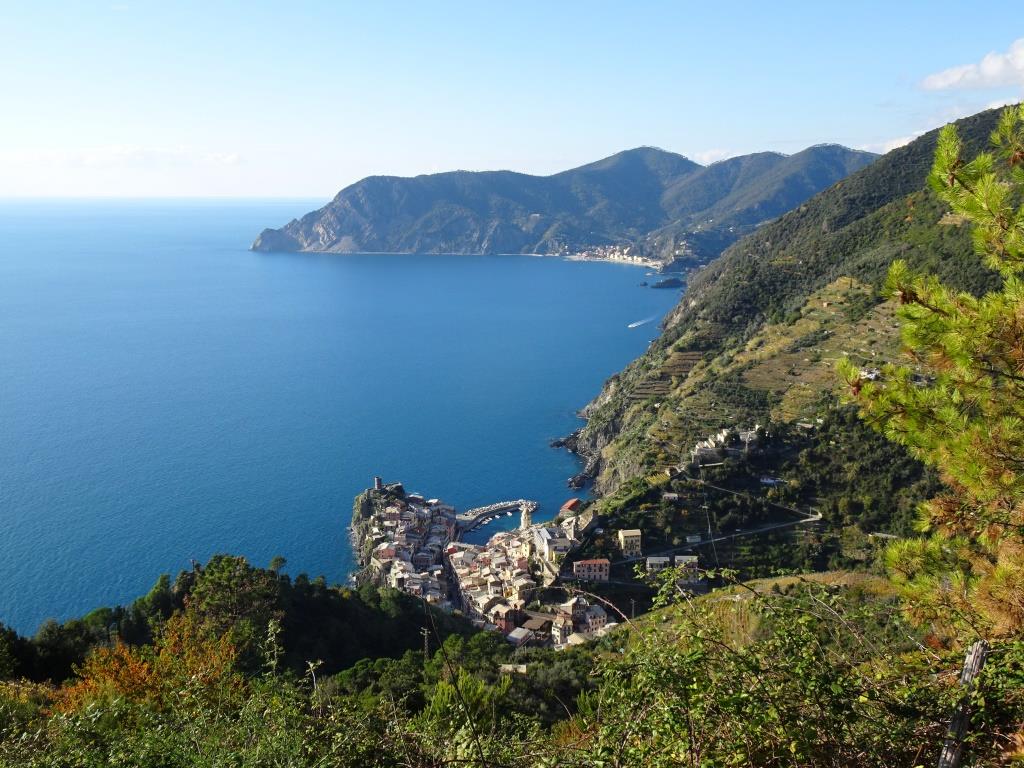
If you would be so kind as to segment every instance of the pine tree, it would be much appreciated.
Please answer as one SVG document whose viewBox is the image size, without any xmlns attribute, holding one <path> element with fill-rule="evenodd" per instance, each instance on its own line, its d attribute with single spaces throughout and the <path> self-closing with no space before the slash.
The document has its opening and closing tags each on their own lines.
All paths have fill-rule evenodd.
<svg viewBox="0 0 1024 768">
<path fill-rule="evenodd" d="M 879 381 L 866 381 L 848 359 L 839 368 L 865 418 L 890 438 L 906 446 L 919 459 L 938 468 L 948 491 L 921 506 L 920 526 L 929 537 L 895 543 L 886 555 L 893 578 L 903 586 L 910 615 L 940 635 L 966 630 L 974 636 L 1001 636 L 1024 629 L 1024 281 L 1024 104 L 1005 109 L 991 138 L 992 150 L 966 162 L 955 126 L 948 125 L 941 130 L 929 184 L 957 215 L 971 226 L 975 250 L 986 266 L 1002 275 L 1002 290 L 979 297 L 949 289 L 932 276 L 914 274 L 903 260 L 892 263 L 885 286 L 886 293 L 898 301 L 903 345 L 911 360 L 906 365 L 886 365 Z"/>
</svg>

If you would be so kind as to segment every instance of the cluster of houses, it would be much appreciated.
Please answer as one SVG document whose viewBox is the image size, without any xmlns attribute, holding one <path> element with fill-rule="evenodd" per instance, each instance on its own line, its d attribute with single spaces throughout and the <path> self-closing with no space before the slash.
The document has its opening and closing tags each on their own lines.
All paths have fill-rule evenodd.
<svg viewBox="0 0 1024 768">
<path fill-rule="evenodd" d="M 602 606 L 591 603 L 581 596 L 576 596 L 555 607 L 553 612 L 524 612 L 525 619 L 521 624 L 506 634 L 508 641 L 518 648 L 529 645 L 538 646 L 552 646 L 557 649 L 582 644 L 601 636 L 618 626 L 617 622 L 609 621 L 607 613 Z"/>
<path fill-rule="evenodd" d="M 551 642 L 557 647 L 581 644 L 604 634 L 617 626 L 617 622 L 609 621 L 608 614 L 601 605 L 591 603 L 581 596 L 576 596 L 557 607 L 554 618 L 551 623 Z"/>
<path fill-rule="evenodd" d="M 572 564 L 574 578 L 578 580 L 600 583 L 609 582 L 611 562 L 606 558 L 579 559 Z M 624 529 L 617 532 L 619 548 L 625 558 L 640 558 L 642 554 L 641 542 L 642 538 L 642 533 L 640 529 Z"/>
<path fill-rule="evenodd" d="M 385 486 L 376 477 L 371 502 L 362 508 L 357 528 L 365 541 L 363 564 L 377 583 L 404 591 L 446 610 L 460 609 L 480 627 L 500 632 L 515 646 L 550 645 L 557 647 L 583 643 L 615 626 L 603 607 L 578 596 L 545 611 L 526 610 L 544 587 L 557 579 L 563 557 L 576 548 L 595 521 L 592 515 L 579 515 L 580 501 L 576 498 L 563 505 L 558 522 L 530 526 L 527 513 L 519 530 L 498 532 L 483 546 L 459 541 L 459 517 L 452 506 L 415 494 L 405 494 L 400 485 Z M 576 560 L 571 567 L 577 581 L 609 582 L 611 565 L 608 557 Z M 642 559 L 642 532 L 638 529 L 618 530 L 618 545 L 624 557 Z M 673 557 L 647 557 L 647 571 L 651 574 L 673 565 Z M 691 566 L 696 575 L 696 556 L 675 556 L 675 565 Z"/>
<path fill-rule="evenodd" d="M 608 623 L 604 609 L 577 597 L 554 612 L 527 611 L 526 606 L 535 599 L 541 586 L 558 574 L 556 563 L 579 543 L 588 522 L 570 515 L 559 524 L 536 525 L 496 534 L 483 546 L 451 541 L 445 553 L 453 596 L 465 614 L 480 627 L 500 632 L 515 646 L 534 645 L 553 645 L 557 647 L 585 641 L 606 630 Z M 609 562 L 605 559 L 603 563 L 603 580 L 607 581 Z M 561 511 L 574 512 L 572 500 Z"/>
<path fill-rule="evenodd" d="M 652 575 L 668 568 L 680 568 L 678 580 L 680 587 L 692 591 L 702 591 L 706 586 L 706 580 L 700 572 L 697 555 L 671 555 L 642 557 L 642 533 L 640 529 L 624 529 L 617 532 L 619 548 L 626 559 L 643 560 L 647 574 Z M 577 580 L 600 583 L 609 582 L 611 562 L 606 558 L 577 560 L 573 564 L 573 575 Z M 700 543 L 702 537 L 699 533 L 687 536 L 687 543 L 693 544 Z"/>
<path fill-rule="evenodd" d="M 710 437 L 697 442 L 691 450 L 691 463 L 698 466 L 706 464 L 717 463 L 729 456 L 737 456 L 749 454 L 752 450 L 760 450 L 763 436 L 763 430 L 760 425 L 756 424 L 752 429 L 736 429 L 724 428 Z"/>
<path fill-rule="evenodd" d="M 414 493 L 401 497 L 388 498 L 386 505 L 367 520 L 368 536 L 372 549 L 369 558 L 369 567 L 377 582 L 412 594 L 440 607 L 448 607 L 447 586 L 442 555 L 456 533 L 456 513 L 454 508 L 435 499 L 426 499 Z"/>
<path fill-rule="evenodd" d="M 590 247 L 585 250 L 570 254 L 568 258 L 576 260 L 600 260 L 622 262 L 657 269 L 663 265 L 660 261 L 646 257 L 634 252 L 633 245 L 599 245 Z"/>
<path fill-rule="evenodd" d="M 496 533 L 485 545 L 476 545 L 460 542 L 451 542 L 447 548 L 446 559 L 452 582 L 453 590 L 464 613 L 471 618 L 484 624 L 492 624 L 507 634 L 514 626 L 509 626 L 514 616 L 506 615 L 526 605 L 538 588 L 538 583 L 529 569 L 532 543 L 532 537 L 521 530 Z"/>
</svg>

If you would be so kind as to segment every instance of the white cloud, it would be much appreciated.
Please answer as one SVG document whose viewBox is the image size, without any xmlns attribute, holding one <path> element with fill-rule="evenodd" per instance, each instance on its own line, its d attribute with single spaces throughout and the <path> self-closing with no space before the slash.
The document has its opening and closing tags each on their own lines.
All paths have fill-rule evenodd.
<svg viewBox="0 0 1024 768">
<path fill-rule="evenodd" d="M 906 145 L 924 133 L 923 131 L 918 131 L 912 134 L 882 141 L 865 143 L 858 146 L 855 148 L 862 150 L 880 154 L 885 154 L 892 150 Z"/>
<path fill-rule="evenodd" d="M 702 165 L 706 165 L 735 156 L 737 153 L 729 150 L 718 148 L 712 148 L 695 153 L 691 159 Z"/>
<path fill-rule="evenodd" d="M 952 67 L 927 76 L 921 83 L 926 90 L 974 89 L 1016 86 L 1024 86 L 1024 37 L 1014 41 L 1005 53 L 989 52 L 980 62 Z"/>
</svg>

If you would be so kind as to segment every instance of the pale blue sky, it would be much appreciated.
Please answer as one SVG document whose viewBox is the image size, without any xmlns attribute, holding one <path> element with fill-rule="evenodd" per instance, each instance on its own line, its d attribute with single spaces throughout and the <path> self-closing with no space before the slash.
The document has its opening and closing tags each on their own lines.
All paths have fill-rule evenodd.
<svg viewBox="0 0 1024 768">
<path fill-rule="evenodd" d="M 764 149 L 790 152 L 821 141 L 879 150 L 929 127 L 1024 94 L 1024 33 L 1024 15 L 1019 2 L 744 2 L 370 2 L 113 2 L 7 3 L 0 17 L 0 196 L 328 196 L 369 173 L 412 175 L 456 168 L 556 172 L 636 145 L 656 145 L 704 161 Z"/>
</svg>

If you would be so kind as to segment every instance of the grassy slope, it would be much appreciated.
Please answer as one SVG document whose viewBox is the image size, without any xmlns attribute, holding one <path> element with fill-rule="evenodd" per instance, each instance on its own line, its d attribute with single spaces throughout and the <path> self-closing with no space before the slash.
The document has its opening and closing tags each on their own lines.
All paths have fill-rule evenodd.
<svg viewBox="0 0 1024 768">
<path fill-rule="evenodd" d="M 752 598 L 770 593 L 784 593 L 813 585 L 842 590 L 856 589 L 867 599 L 889 600 L 896 594 L 890 581 L 881 577 L 865 573 L 841 570 L 749 580 L 739 585 L 719 589 L 710 594 L 694 598 L 697 604 L 713 605 L 715 615 L 732 642 L 739 646 L 747 645 L 756 639 L 759 624 L 750 606 Z M 635 630 L 656 632 L 668 642 L 681 640 L 677 633 L 678 607 L 671 606 L 650 611 L 631 622 Z"/>
</svg>

